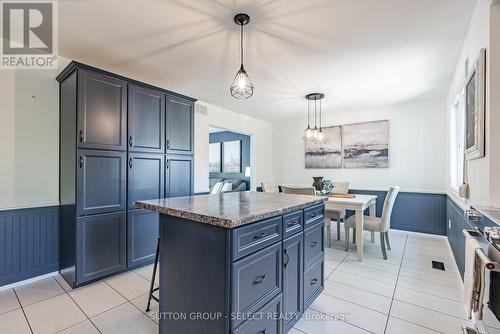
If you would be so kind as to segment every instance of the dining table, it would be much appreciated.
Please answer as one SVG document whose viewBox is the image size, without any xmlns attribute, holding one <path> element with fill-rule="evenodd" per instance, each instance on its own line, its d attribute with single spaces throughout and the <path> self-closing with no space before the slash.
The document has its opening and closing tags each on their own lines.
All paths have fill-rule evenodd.
<svg viewBox="0 0 500 334">
<path fill-rule="evenodd" d="M 329 196 L 327 201 L 325 203 L 325 209 L 347 210 L 355 211 L 355 217 L 356 231 L 355 235 L 357 252 L 357 260 L 361 262 L 363 259 L 363 237 L 364 213 L 367 208 L 371 217 L 376 217 L 376 205 L 377 195 L 351 194 L 344 196 Z M 371 235 L 371 241 L 374 242 L 374 232 Z"/>
</svg>

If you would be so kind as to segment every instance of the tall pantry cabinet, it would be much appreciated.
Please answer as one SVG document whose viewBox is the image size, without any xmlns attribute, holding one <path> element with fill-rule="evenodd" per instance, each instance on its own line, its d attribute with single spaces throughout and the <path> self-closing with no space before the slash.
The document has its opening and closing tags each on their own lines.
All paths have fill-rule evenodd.
<svg viewBox="0 0 500 334">
<path fill-rule="evenodd" d="M 158 235 L 159 214 L 150 211 L 139 209 L 135 206 L 134 201 L 166 197 L 187 196 L 193 194 L 193 169 L 194 99 L 79 63 L 73 61 L 57 78 L 60 84 L 60 273 L 73 288 L 153 261 Z"/>
</svg>

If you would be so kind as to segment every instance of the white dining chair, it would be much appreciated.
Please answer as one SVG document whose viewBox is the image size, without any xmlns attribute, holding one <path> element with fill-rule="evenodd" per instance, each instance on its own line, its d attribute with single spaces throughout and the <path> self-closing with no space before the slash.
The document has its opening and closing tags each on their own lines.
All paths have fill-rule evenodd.
<svg viewBox="0 0 500 334">
<path fill-rule="evenodd" d="M 385 260 L 387 259 L 386 244 L 389 251 L 391 248 L 389 240 L 388 232 L 390 228 L 390 223 L 392 212 L 396 198 L 400 190 L 400 186 L 394 186 L 389 189 L 385 199 L 382 213 L 382 217 L 378 218 L 379 217 L 364 216 L 364 230 L 380 233 L 380 240 L 382 253 Z M 349 235 L 350 229 L 353 229 L 354 237 L 356 233 L 356 225 L 355 216 L 351 216 L 344 222 L 345 232 L 345 250 L 348 251 L 349 245 Z"/>
<path fill-rule="evenodd" d="M 308 195 L 316 195 L 315 188 L 311 186 L 281 186 L 282 192 L 285 194 Z"/>
<path fill-rule="evenodd" d="M 331 231 L 331 227 L 332 221 L 335 221 L 337 225 L 337 240 L 340 240 L 340 227 L 341 221 L 345 218 L 346 212 L 345 210 L 337 209 L 329 209 L 325 208 L 325 232 L 327 236 L 328 246 L 330 249 L 332 245 Z M 333 182 L 332 194 L 347 194 L 349 189 L 349 182 Z"/>
</svg>

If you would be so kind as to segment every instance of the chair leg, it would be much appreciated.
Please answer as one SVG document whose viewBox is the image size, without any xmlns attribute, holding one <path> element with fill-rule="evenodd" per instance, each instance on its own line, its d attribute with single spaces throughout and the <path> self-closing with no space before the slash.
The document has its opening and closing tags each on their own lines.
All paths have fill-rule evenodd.
<svg viewBox="0 0 500 334">
<path fill-rule="evenodd" d="M 325 232 L 327 238 L 328 246 L 328 248 L 330 248 L 332 247 L 331 232 L 331 223 L 329 223 L 329 225 L 328 223 L 326 227 L 325 225 L 326 234 Z"/>
<path fill-rule="evenodd" d="M 337 222 L 337 240 L 340 241 L 340 233 L 341 225 L 340 227 L 341 223 L 341 219 L 340 218 Z"/>
<path fill-rule="evenodd" d="M 375 232 L 371 232 L 371 243 L 375 243 Z"/>
<path fill-rule="evenodd" d="M 353 228 L 353 244 L 356 244 L 356 228 Z"/>
<path fill-rule="evenodd" d="M 348 252 L 349 250 L 349 237 L 350 229 L 346 227 L 345 228 L 345 251 Z"/>
<path fill-rule="evenodd" d="M 386 245 L 387 243 L 387 249 L 390 250 L 391 250 L 391 246 L 390 245 L 388 231 L 384 233 L 385 235 Z"/>
<path fill-rule="evenodd" d="M 384 260 L 387 260 L 387 257 L 385 245 L 385 240 L 384 233 L 382 232 L 380 232 L 380 238 L 381 248 Z"/>
<path fill-rule="evenodd" d="M 154 288 L 154 284 L 156 276 L 157 267 L 159 258 L 160 246 L 160 238 L 158 238 L 157 246 L 156 250 L 155 259 L 153 270 L 152 281 L 151 279 L 147 305 L 146 309 L 146 313 L 150 311 L 150 307 L 151 301 L 152 299 L 158 302 L 158 300 L 153 294 L 154 292 L 158 290 L 158 288 Z"/>
</svg>

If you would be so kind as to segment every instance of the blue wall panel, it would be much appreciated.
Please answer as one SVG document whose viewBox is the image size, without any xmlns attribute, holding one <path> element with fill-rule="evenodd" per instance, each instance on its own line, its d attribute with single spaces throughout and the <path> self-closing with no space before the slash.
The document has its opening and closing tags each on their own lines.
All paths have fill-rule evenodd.
<svg viewBox="0 0 500 334">
<path fill-rule="evenodd" d="M 59 270 L 59 218 L 58 207 L 44 207 L 40 208 L 19 209 L 0 211 L 0 286 Z"/>
<path fill-rule="evenodd" d="M 396 229 L 423 233 L 427 233 L 441 235 L 446 235 L 446 200 L 447 196 L 443 194 L 419 193 L 413 192 L 400 192 L 396 200 L 393 210 L 391 220 L 391 228 Z M 349 190 L 350 193 L 357 194 L 377 195 L 376 212 L 377 217 L 381 217 L 384 203 L 387 192 L 383 191 L 355 190 Z M 348 216 L 354 214 L 349 211 Z"/>
</svg>

